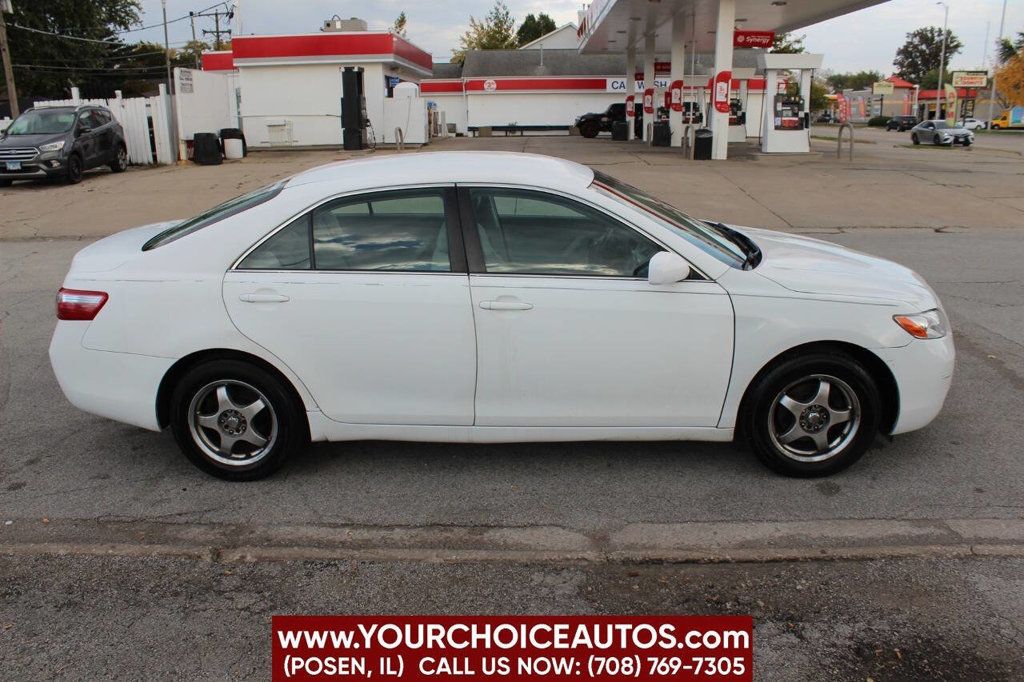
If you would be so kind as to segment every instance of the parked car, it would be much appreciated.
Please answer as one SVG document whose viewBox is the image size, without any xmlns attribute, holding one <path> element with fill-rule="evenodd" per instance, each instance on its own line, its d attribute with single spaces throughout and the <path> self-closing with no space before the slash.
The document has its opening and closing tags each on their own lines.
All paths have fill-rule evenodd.
<svg viewBox="0 0 1024 682">
<path fill-rule="evenodd" d="M 194 218 L 131 229 L 95 242 L 76 254 L 57 298 L 57 323 L 50 347 L 52 367 L 67 398 L 85 411 L 155 431 L 170 427 L 187 457 L 203 470 L 226 479 L 255 479 L 271 473 L 311 441 L 398 440 L 487 443 L 592 440 L 731 440 L 740 433 L 761 460 L 776 471 L 799 477 L 834 473 L 858 460 L 879 434 L 899 434 L 924 427 L 939 413 L 951 381 L 955 347 L 941 303 L 922 278 L 904 266 L 816 239 L 695 219 L 642 191 L 579 164 L 544 156 L 451 151 L 347 161 L 310 170 L 207 210 Z"/>
<path fill-rule="evenodd" d="M 10 186 L 15 179 L 42 179 L 58 177 L 72 184 L 80 182 L 85 170 L 108 165 L 113 173 L 122 172 L 128 167 L 127 151 L 123 129 L 106 107 L 90 106 L 31 108 L 22 113 L 0 136 L 0 186 Z"/>
<path fill-rule="evenodd" d="M 966 147 L 971 145 L 974 140 L 974 134 L 965 128 L 957 126 L 952 126 L 943 120 L 928 120 L 919 124 L 912 129 L 911 137 L 913 144 L 917 145 L 923 142 L 930 142 L 936 145 L 952 146 L 956 144 L 961 144 Z"/>
<path fill-rule="evenodd" d="M 911 129 L 918 124 L 918 119 L 914 116 L 908 116 L 901 115 L 890 118 L 886 125 L 886 131 L 893 131 L 904 132 Z"/>
<path fill-rule="evenodd" d="M 816 123 L 829 124 L 835 122 L 835 117 L 831 111 L 821 111 L 815 120 Z"/>
<path fill-rule="evenodd" d="M 966 118 L 959 121 L 959 126 L 968 130 L 972 131 L 980 129 L 987 129 L 987 122 L 974 118 Z"/>
<path fill-rule="evenodd" d="M 582 136 L 588 138 L 594 138 L 602 132 L 611 132 L 614 122 L 625 120 L 626 107 L 624 102 L 610 104 L 606 111 L 598 113 L 588 113 L 577 117 L 574 123 Z M 642 137 L 643 133 L 644 117 L 642 103 L 635 103 L 634 132 L 635 137 Z M 693 103 L 687 103 L 684 112 L 684 123 L 700 123 L 702 119 L 700 112 L 694 110 Z M 658 107 L 657 120 L 668 120 L 668 109 L 664 107 Z"/>
</svg>

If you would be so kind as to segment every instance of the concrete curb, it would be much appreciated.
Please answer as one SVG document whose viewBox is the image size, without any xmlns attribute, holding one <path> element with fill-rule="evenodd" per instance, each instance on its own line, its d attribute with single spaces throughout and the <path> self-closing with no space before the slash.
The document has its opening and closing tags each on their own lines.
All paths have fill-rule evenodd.
<svg viewBox="0 0 1024 682">
<path fill-rule="evenodd" d="M 227 563 L 274 561 L 328 560 L 458 562 L 621 562 L 718 563 L 829 560 L 864 560 L 884 558 L 949 558 L 983 556 L 1024 556 L 1024 519 L 876 520 L 844 520 L 785 522 L 730 522 L 667 524 L 630 524 L 610 533 L 588 533 L 551 526 L 507 527 L 437 526 L 409 527 L 327 526 L 267 526 L 228 524 L 183 524 L 146 521 L 19 520 L 0 527 L 0 556 L 103 556 L 184 558 Z"/>
</svg>

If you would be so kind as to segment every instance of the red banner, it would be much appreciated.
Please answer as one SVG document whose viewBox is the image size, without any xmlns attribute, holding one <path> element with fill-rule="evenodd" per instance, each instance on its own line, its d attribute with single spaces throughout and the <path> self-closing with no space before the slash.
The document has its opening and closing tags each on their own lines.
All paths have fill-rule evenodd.
<svg viewBox="0 0 1024 682">
<path fill-rule="evenodd" d="M 644 113 L 649 114 L 654 113 L 654 96 L 655 88 L 649 87 L 643 91 L 643 109 Z"/>
<path fill-rule="evenodd" d="M 716 111 L 723 113 L 730 113 L 730 91 L 732 80 L 731 71 L 720 71 L 715 75 L 713 85 L 713 100 Z"/>
<path fill-rule="evenodd" d="M 734 41 L 733 46 L 737 48 L 771 48 L 774 42 L 775 33 L 771 31 L 743 30 L 734 30 Z"/>
<path fill-rule="evenodd" d="M 311 680 L 343 676 L 349 679 L 436 680 L 618 680 L 624 678 L 682 681 L 697 680 L 752 681 L 753 622 L 750 616 L 392 616 L 273 616 L 272 621 L 272 680 Z"/>
</svg>

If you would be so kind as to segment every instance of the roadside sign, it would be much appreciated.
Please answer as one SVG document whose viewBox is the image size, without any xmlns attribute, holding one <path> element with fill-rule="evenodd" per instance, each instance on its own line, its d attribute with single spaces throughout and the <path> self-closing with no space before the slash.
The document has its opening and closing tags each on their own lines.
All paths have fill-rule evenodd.
<svg viewBox="0 0 1024 682">
<path fill-rule="evenodd" d="M 748 30 L 734 30 L 734 41 L 733 46 L 737 48 L 771 48 L 774 42 L 775 33 L 772 31 Z"/>
<path fill-rule="evenodd" d="M 982 71 L 961 71 L 952 73 L 952 85 L 958 88 L 962 87 L 971 88 L 985 88 L 988 82 L 988 77 L 986 72 Z"/>
<path fill-rule="evenodd" d="M 881 81 L 873 83 L 872 92 L 875 95 L 892 95 L 894 92 L 894 84 L 889 81 Z"/>
</svg>

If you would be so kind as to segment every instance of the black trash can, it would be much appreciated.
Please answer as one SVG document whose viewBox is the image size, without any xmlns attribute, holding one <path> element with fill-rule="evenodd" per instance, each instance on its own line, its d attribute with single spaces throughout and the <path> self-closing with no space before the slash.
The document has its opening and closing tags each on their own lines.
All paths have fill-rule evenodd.
<svg viewBox="0 0 1024 682">
<path fill-rule="evenodd" d="M 195 163 L 202 165 L 217 165 L 222 163 L 223 158 L 219 138 L 217 134 L 213 133 L 195 133 L 193 144 L 193 159 Z"/>
<path fill-rule="evenodd" d="M 711 130 L 707 128 L 700 128 L 694 132 L 694 149 L 693 158 L 696 160 L 710 160 L 712 157 L 712 146 L 713 134 Z"/>
<path fill-rule="evenodd" d="M 657 122 L 653 125 L 652 146 L 667 147 L 671 145 L 671 130 L 668 121 L 660 121 L 662 122 Z"/>
<path fill-rule="evenodd" d="M 223 152 L 223 140 L 228 139 L 238 139 L 242 141 L 243 157 L 247 155 L 247 144 L 242 130 L 235 128 L 227 128 L 219 130 L 222 150 Z"/>
<path fill-rule="evenodd" d="M 612 125 L 612 140 L 625 141 L 628 137 L 628 126 L 627 122 L 623 120 L 624 121 L 614 121 Z"/>
</svg>

